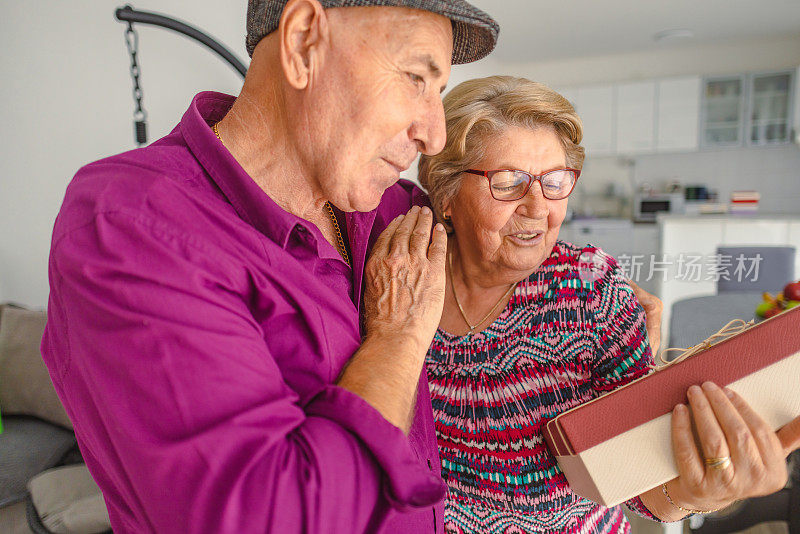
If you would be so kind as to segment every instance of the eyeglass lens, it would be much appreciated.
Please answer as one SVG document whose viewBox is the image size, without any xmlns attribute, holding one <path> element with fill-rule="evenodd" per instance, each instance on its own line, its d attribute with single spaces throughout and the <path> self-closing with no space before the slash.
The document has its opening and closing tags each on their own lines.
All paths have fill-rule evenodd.
<svg viewBox="0 0 800 534">
<path fill-rule="evenodd" d="M 522 198 L 527 192 L 532 176 L 522 171 L 498 171 L 491 177 L 490 184 L 493 197 L 499 200 L 516 200 Z M 545 198 L 556 200 L 562 199 L 569 195 L 575 182 L 575 172 L 568 170 L 557 170 L 545 174 L 538 178 Z"/>
</svg>

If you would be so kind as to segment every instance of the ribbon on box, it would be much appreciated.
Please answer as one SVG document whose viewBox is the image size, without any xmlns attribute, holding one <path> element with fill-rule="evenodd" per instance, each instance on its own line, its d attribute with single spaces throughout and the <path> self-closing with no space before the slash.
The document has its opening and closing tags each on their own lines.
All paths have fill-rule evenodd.
<svg viewBox="0 0 800 534">
<path fill-rule="evenodd" d="M 677 363 L 706 350 L 714 344 L 728 338 L 743 332 L 755 324 L 755 320 L 746 321 L 739 319 L 734 319 L 721 328 L 717 333 L 713 334 L 703 341 L 689 348 L 668 348 L 662 351 L 659 357 L 663 365 L 657 367 L 657 370 L 663 369 L 669 366 Z M 670 361 L 665 360 L 665 354 L 670 351 L 684 351 L 674 359 Z"/>
</svg>

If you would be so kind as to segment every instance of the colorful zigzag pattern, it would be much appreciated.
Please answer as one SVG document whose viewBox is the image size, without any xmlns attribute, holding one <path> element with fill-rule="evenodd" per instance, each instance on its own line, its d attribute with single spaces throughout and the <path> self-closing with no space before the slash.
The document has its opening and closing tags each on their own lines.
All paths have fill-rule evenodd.
<svg viewBox="0 0 800 534">
<path fill-rule="evenodd" d="M 520 533 L 524 532 L 627 533 L 631 528 L 619 507 L 608 509 L 575 495 L 543 440 L 541 430 L 543 423 L 560 413 L 648 373 L 653 362 L 645 330 L 644 314 L 614 259 L 594 247 L 579 248 L 560 240 L 540 268 L 517 286 L 505 311 L 484 331 L 468 336 L 454 336 L 438 329 L 426 359 L 443 475 L 449 489 L 445 515 L 447 533 Z M 626 504 L 643 515 L 653 518 L 637 498 Z"/>
</svg>

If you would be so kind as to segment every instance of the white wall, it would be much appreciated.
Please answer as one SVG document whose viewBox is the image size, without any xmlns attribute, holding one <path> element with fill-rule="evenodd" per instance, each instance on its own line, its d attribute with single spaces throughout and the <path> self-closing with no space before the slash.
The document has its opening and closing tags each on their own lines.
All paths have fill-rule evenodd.
<svg viewBox="0 0 800 534">
<path fill-rule="evenodd" d="M 82 164 L 134 147 L 132 132 L 132 100 L 128 57 L 124 42 L 124 25 L 113 19 L 113 12 L 123 1 L 91 0 L 80 2 L 7 0 L 0 4 L 0 74 L 0 99 L 5 128 L 0 159 L 0 301 L 11 300 L 34 306 L 45 307 L 48 292 L 46 266 L 53 222 L 69 180 Z M 800 35 L 793 37 L 723 45 L 678 48 L 645 54 L 641 53 L 550 62 L 503 65 L 491 59 L 453 69 L 449 87 L 472 77 L 500 73 L 521 75 L 558 86 L 694 73 L 719 73 L 778 68 L 800 65 Z M 242 84 L 237 74 L 214 55 L 182 36 L 158 28 L 140 27 L 140 62 L 151 140 L 167 133 L 176 124 L 195 92 L 210 89 L 236 94 Z M 158 11 L 188 21 L 216 36 L 244 60 L 245 0 L 223 3 L 206 0 L 142 0 L 133 3 L 137 9 Z M 604 176 L 614 179 L 631 174 L 630 168 L 613 160 L 587 163 L 587 173 L 595 167 L 598 187 Z"/>
<path fill-rule="evenodd" d="M 7 0 L 0 5 L 0 71 L 2 75 L 0 94 L 4 130 L 0 168 L 0 301 L 11 300 L 34 306 L 45 306 L 48 292 L 46 265 L 53 222 L 61 203 L 66 186 L 80 165 L 134 147 L 132 119 L 133 104 L 128 55 L 124 39 L 125 26 L 114 18 L 114 11 L 124 1 L 97 0 L 77 2 Z M 197 91 L 208 89 L 237 93 L 242 84 L 238 75 L 217 57 L 183 36 L 157 28 L 139 27 L 141 77 L 151 140 L 166 134 L 176 123 Z M 241 59 L 247 60 L 244 44 L 245 0 L 221 3 L 207 1 L 141 0 L 134 2 L 136 9 L 156 11 L 177 17 L 202 28 L 232 48 Z"/>
</svg>

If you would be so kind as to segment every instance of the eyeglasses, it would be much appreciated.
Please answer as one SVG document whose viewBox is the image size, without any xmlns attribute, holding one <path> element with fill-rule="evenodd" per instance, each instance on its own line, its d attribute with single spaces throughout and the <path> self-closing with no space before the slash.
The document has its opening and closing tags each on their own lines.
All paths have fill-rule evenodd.
<svg viewBox="0 0 800 534">
<path fill-rule="evenodd" d="M 535 175 L 519 170 L 508 169 L 484 171 L 469 169 L 462 172 L 484 176 L 489 180 L 490 192 L 494 199 L 502 201 L 513 201 L 521 199 L 526 195 L 534 181 L 539 181 L 544 197 L 550 200 L 560 200 L 569 196 L 580 175 L 580 170 L 569 168 L 564 168 L 550 171 L 539 175 Z"/>
</svg>

